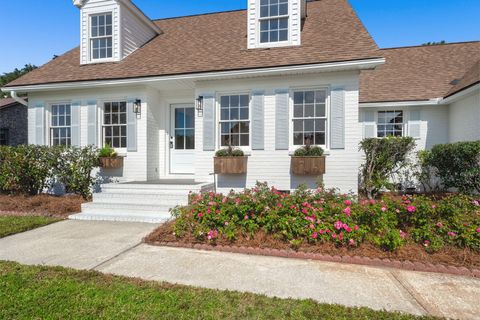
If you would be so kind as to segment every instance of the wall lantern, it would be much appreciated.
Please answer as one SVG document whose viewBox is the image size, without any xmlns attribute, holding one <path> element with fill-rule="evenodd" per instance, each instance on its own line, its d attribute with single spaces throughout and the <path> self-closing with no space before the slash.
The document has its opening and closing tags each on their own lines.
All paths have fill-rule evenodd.
<svg viewBox="0 0 480 320">
<path fill-rule="evenodd" d="M 140 115 L 141 113 L 141 101 L 140 99 L 136 99 L 133 105 L 133 110 L 136 115 Z"/>
<path fill-rule="evenodd" d="M 203 102 L 204 98 L 203 96 L 199 96 L 196 100 L 196 109 L 199 115 L 201 115 L 203 112 Z"/>
</svg>

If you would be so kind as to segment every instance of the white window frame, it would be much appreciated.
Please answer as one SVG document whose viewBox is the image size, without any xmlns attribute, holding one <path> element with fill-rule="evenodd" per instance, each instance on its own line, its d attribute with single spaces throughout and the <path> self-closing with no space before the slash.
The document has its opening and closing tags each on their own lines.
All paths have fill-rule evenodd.
<svg viewBox="0 0 480 320">
<path fill-rule="evenodd" d="M 87 32 L 88 36 L 88 53 L 89 57 L 88 60 L 90 63 L 94 63 L 111 62 L 115 60 L 115 36 L 114 25 L 114 11 L 107 11 L 105 12 L 94 13 L 88 14 L 88 28 Z M 95 16 L 101 16 L 104 15 L 112 15 L 112 34 L 109 36 L 102 36 L 92 37 L 92 18 Z M 112 56 L 105 58 L 93 58 L 93 47 L 92 42 L 96 39 L 101 39 L 104 38 L 112 38 Z"/>
<path fill-rule="evenodd" d="M 216 124 L 217 128 L 216 133 L 217 131 L 216 148 L 217 150 L 226 148 L 226 146 L 222 146 L 221 141 L 221 122 L 232 122 L 232 120 L 224 121 L 221 120 L 221 96 L 236 96 L 247 95 L 249 98 L 249 107 L 248 105 L 249 115 L 248 120 L 238 120 L 244 122 L 248 121 L 249 125 L 249 142 L 248 146 L 232 146 L 235 148 L 243 150 L 245 152 L 251 152 L 252 148 L 252 126 L 251 128 L 252 123 L 251 119 L 252 115 L 251 102 L 252 104 L 252 95 L 250 91 L 229 91 L 225 92 L 218 92 L 216 95 Z"/>
<path fill-rule="evenodd" d="M 401 125 L 402 129 L 402 135 L 399 137 L 404 137 L 408 136 L 407 131 L 408 120 L 406 118 L 407 114 L 406 110 L 399 108 L 392 108 L 390 109 L 377 109 L 375 112 L 375 137 L 380 139 L 387 138 L 385 137 L 380 137 L 378 136 L 379 132 L 379 129 L 378 129 L 380 125 Z M 380 124 L 379 121 L 379 116 L 380 112 L 402 112 L 402 123 L 400 124 L 388 124 L 384 123 Z"/>
<path fill-rule="evenodd" d="M 127 98 L 114 98 L 110 99 L 104 99 L 97 101 L 100 105 L 100 116 L 98 120 L 100 130 L 99 139 L 100 137 L 99 146 L 106 147 L 105 140 L 105 126 L 113 126 L 111 125 L 105 125 L 104 121 L 105 115 L 105 103 L 119 102 L 125 102 L 126 106 L 127 114 L 128 112 L 128 102 Z M 122 154 L 127 154 L 128 138 L 128 115 L 126 115 L 126 121 L 125 125 L 126 129 L 126 147 L 117 148 L 112 146 L 116 151 L 117 153 Z"/>
<path fill-rule="evenodd" d="M 49 146 L 54 146 L 53 142 L 53 138 L 52 129 L 57 128 L 64 128 L 69 127 L 70 129 L 70 147 L 72 144 L 72 102 L 70 101 L 50 101 L 52 102 L 48 102 L 45 114 L 47 121 L 46 119 L 47 129 L 47 142 Z M 52 119 L 53 114 L 52 109 L 53 106 L 57 106 L 60 105 L 69 105 L 70 107 L 70 124 L 69 126 L 63 125 L 65 126 L 53 126 Z"/>
<path fill-rule="evenodd" d="M 291 10 L 292 10 L 291 5 L 291 1 L 288 1 L 288 11 L 286 15 L 271 16 L 265 17 L 261 17 L 261 0 L 256 0 L 257 13 L 256 14 L 256 46 L 261 48 L 262 47 L 278 47 L 287 46 L 291 44 L 292 34 L 292 18 L 290 14 Z M 285 17 L 288 21 L 288 37 L 286 41 L 268 42 L 261 42 L 261 22 L 274 19 L 281 19 Z"/>
<path fill-rule="evenodd" d="M 298 145 L 294 145 L 294 141 L 293 136 L 294 132 L 293 128 L 294 112 L 294 93 L 300 91 L 317 91 L 321 90 L 325 91 L 326 95 L 325 103 L 326 113 L 326 134 L 325 145 L 314 145 L 320 147 L 326 151 L 330 151 L 331 125 L 331 88 L 328 86 L 310 86 L 308 87 L 294 87 L 290 88 L 289 93 L 289 152 L 292 153 L 302 146 Z"/>
</svg>

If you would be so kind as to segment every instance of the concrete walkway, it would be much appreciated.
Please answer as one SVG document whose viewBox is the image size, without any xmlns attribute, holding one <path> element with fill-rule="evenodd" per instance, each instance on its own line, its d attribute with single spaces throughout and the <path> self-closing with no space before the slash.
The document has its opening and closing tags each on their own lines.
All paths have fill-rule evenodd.
<svg viewBox="0 0 480 320">
<path fill-rule="evenodd" d="M 464 277 L 324 262 L 247 255 L 186 249 L 149 246 L 141 243 L 141 238 L 156 227 L 148 224 L 72 221 L 65 221 L 0 240 L 0 260 L 11 260 L 26 264 L 58 265 L 80 269 L 92 269 L 107 273 L 209 288 L 251 292 L 285 298 L 310 298 L 323 303 L 331 303 L 349 306 L 362 306 L 421 315 L 428 314 L 443 317 L 466 319 L 480 319 L 480 280 Z"/>
</svg>

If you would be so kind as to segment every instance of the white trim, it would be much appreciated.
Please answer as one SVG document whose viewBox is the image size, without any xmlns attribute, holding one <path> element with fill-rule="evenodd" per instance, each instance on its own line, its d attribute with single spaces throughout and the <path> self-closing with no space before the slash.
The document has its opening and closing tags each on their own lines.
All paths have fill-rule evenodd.
<svg viewBox="0 0 480 320">
<path fill-rule="evenodd" d="M 480 90 L 480 83 L 479 83 L 475 85 L 463 90 L 456 93 L 446 98 L 441 101 L 442 104 L 449 104 L 458 100 L 464 97 L 465 96 L 470 94 L 477 90 Z"/>
<path fill-rule="evenodd" d="M 441 103 L 441 98 L 437 99 L 427 100 L 414 101 L 410 101 L 390 102 L 383 102 L 363 103 L 359 103 L 360 107 L 365 108 L 375 108 L 396 107 L 421 106 L 426 106 L 437 105 Z"/>
<path fill-rule="evenodd" d="M 167 76 L 163 76 L 110 80 L 88 81 L 65 82 L 50 84 L 45 84 L 5 87 L 0 89 L 3 91 L 9 91 L 28 92 L 52 90 L 62 90 L 88 88 L 104 86 L 118 86 L 136 84 L 143 84 L 161 81 L 190 80 L 194 81 L 220 79 L 224 77 L 234 77 L 270 76 L 287 73 L 312 72 L 310 73 L 350 70 L 359 70 L 372 69 L 385 63 L 385 58 L 374 58 L 372 59 L 358 60 L 343 62 L 337 62 L 292 66 L 265 68 L 250 69 L 231 71 L 209 72 Z"/>
</svg>

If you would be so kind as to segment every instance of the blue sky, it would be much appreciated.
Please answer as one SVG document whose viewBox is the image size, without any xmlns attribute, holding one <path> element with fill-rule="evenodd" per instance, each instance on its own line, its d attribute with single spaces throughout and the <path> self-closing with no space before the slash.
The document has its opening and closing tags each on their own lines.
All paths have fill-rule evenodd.
<svg viewBox="0 0 480 320">
<path fill-rule="evenodd" d="M 380 47 L 388 47 L 416 45 L 431 41 L 441 41 L 454 42 L 480 40 L 480 24 L 477 16 L 480 11 L 480 0 L 349 0 L 361 19 Z M 27 63 L 41 65 L 49 61 L 55 54 L 59 55 L 77 46 L 79 41 L 79 10 L 72 5 L 72 0 L 10 0 L 1 2 L 0 19 L 3 25 L 2 44 L 0 51 L 0 73 L 10 71 Z M 184 0 L 176 1 L 168 0 L 132 0 L 152 19 L 246 8 L 246 0 Z"/>
</svg>

